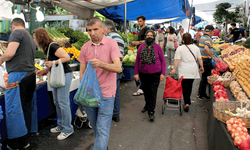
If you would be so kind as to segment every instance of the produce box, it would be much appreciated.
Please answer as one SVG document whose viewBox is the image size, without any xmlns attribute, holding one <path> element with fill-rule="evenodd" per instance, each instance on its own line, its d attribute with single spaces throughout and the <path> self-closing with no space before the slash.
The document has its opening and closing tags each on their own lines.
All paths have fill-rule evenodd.
<svg viewBox="0 0 250 150">
<path fill-rule="evenodd" d="M 123 76 L 122 80 L 126 80 L 129 81 L 133 80 L 134 72 L 134 67 L 128 66 L 124 66 L 124 71 L 123 69 L 124 77 Z"/>
</svg>

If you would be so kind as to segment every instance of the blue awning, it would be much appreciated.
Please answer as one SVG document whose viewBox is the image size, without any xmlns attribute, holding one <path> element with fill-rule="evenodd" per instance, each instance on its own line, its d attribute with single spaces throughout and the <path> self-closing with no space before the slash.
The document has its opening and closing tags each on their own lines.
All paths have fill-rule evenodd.
<svg viewBox="0 0 250 150">
<path fill-rule="evenodd" d="M 135 1 L 127 3 L 127 21 L 132 21 L 136 20 L 137 17 L 142 15 L 146 17 L 146 20 L 161 19 L 165 19 L 178 17 L 185 16 L 186 11 L 190 9 L 190 6 L 188 0 L 157 0 L 159 1 L 153 0 L 135 0 Z M 106 17 L 116 22 L 118 22 L 123 21 L 124 17 L 124 4 L 120 4 L 122 5 L 119 5 L 103 9 L 97 11 Z"/>
<path fill-rule="evenodd" d="M 181 23 L 183 19 L 186 19 L 188 17 L 184 16 L 182 17 L 181 17 L 171 21 L 172 22 L 177 22 Z M 195 16 L 195 25 L 202 21 L 202 18 L 198 16 Z"/>
</svg>

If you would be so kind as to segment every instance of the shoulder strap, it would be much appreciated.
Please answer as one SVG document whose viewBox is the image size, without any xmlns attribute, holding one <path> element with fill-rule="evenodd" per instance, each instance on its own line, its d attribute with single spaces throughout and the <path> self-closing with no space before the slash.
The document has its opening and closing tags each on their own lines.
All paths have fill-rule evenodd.
<svg viewBox="0 0 250 150">
<path fill-rule="evenodd" d="M 51 42 L 48 47 L 47 54 L 46 62 L 47 60 L 48 62 L 49 52 L 51 44 L 55 43 L 57 42 Z"/>
<path fill-rule="evenodd" d="M 197 60 L 195 56 L 188 46 L 186 45 L 185 45 L 189 50 L 190 52 L 193 56 L 195 60 L 196 62 Z"/>
</svg>

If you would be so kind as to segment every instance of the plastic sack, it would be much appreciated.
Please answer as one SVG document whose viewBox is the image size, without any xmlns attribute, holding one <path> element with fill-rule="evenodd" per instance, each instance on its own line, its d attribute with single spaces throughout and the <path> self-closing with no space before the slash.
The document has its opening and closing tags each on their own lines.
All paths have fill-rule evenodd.
<svg viewBox="0 0 250 150">
<path fill-rule="evenodd" d="M 177 49 L 179 45 L 178 44 L 176 40 L 174 43 L 174 48 Z"/>
<path fill-rule="evenodd" d="M 218 61 L 215 65 L 215 70 L 219 71 L 220 72 L 224 72 L 228 70 L 228 66 L 225 62 L 221 61 Z"/>
<path fill-rule="evenodd" d="M 168 41 L 167 46 L 168 49 L 175 50 L 174 43 L 170 41 Z"/>
<path fill-rule="evenodd" d="M 50 83 L 51 88 L 59 88 L 63 86 L 65 86 L 65 78 L 64 69 L 61 61 L 59 58 L 58 66 L 55 65 L 55 61 L 53 61 L 53 66 L 52 64 L 51 72 L 49 76 L 50 76 L 49 85 Z"/>
<path fill-rule="evenodd" d="M 5 81 L 3 76 L 4 76 L 2 69 L 0 67 L 0 86 L 4 88 L 6 88 Z"/>
<path fill-rule="evenodd" d="M 183 79 L 183 77 L 182 75 L 179 81 L 178 81 L 169 76 L 167 76 L 166 79 L 165 83 L 165 87 L 164 91 L 163 100 L 165 100 L 165 98 L 170 98 L 177 99 L 181 100 L 182 98 L 182 87 L 181 83 Z"/>
<path fill-rule="evenodd" d="M 216 63 L 213 59 L 211 60 L 213 69 L 215 69 L 215 65 L 217 62 Z M 215 53 L 214 56 L 215 57 L 219 58 Z"/>
<path fill-rule="evenodd" d="M 81 83 L 74 97 L 74 102 L 79 105 L 87 107 L 96 107 L 103 106 L 103 100 L 102 102 L 103 97 L 102 90 L 94 68 L 93 67 L 92 62 L 88 62 L 87 67 L 82 78 Z"/>
</svg>

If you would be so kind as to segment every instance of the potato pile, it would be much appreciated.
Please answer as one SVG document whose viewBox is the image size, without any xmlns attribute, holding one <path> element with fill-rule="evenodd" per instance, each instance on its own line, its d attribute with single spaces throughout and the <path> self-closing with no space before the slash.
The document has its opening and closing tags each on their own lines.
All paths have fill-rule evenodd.
<svg viewBox="0 0 250 150">
<path fill-rule="evenodd" d="M 241 56 L 238 62 L 238 64 L 235 69 L 234 68 L 233 74 L 236 78 L 236 79 L 242 87 L 249 97 L 250 97 L 250 56 L 246 55 L 242 55 L 244 56 Z"/>
</svg>

